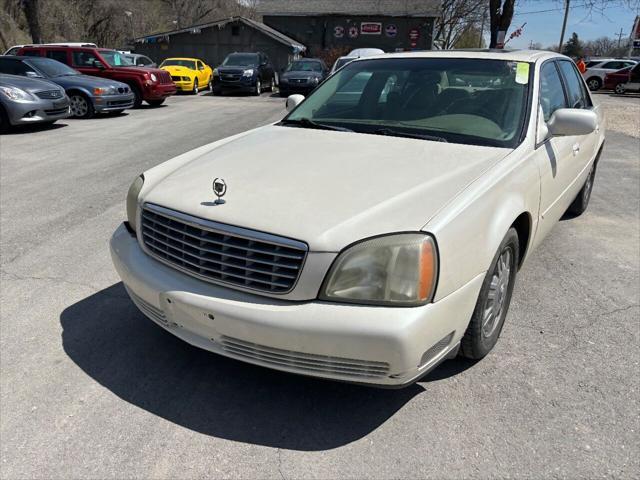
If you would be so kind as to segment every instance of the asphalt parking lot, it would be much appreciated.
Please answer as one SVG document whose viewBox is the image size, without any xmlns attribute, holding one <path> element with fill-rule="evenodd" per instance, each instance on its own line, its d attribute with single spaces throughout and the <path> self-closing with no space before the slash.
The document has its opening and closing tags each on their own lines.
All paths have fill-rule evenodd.
<svg viewBox="0 0 640 480">
<path fill-rule="evenodd" d="M 118 117 L 60 121 L 54 128 L 21 130 L 0 138 L 0 244 L 1 268 L 0 373 L 0 473 L 2 478 L 379 478 L 598 477 L 637 478 L 640 473 L 640 205 L 640 97 L 595 96 L 607 109 L 610 127 L 589 210 L 582 217 L 562 220 L 519 274 L 509 316 L 496 349 L 481 362 L 448 361 L 422 381 L 404 390 L 379 390 L 288 375 L 236 362 L 189 346 L 146 319 L 131 303 L 111 264 L 107 239 L 125 216 L 125 193 L 132 179 L 143 170 L 193 148 L 282 117 L 284 100 L 265 94 L 261 97 L 176 96 L 160 109 L 142 108 Z"/>
</svg>

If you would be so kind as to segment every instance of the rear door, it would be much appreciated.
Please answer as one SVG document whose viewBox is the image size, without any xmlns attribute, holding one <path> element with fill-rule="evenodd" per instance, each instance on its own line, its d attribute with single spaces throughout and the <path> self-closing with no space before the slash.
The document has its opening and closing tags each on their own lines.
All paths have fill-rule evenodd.
<svg viewBox="0 0 640 480">
<path fill-rule="evenodd" d="M 68 49 L 49 49 L 45 51 L 45 56 L 47 57 L 65 64 L 71 67 L 70 53 Z"/>
</svg>

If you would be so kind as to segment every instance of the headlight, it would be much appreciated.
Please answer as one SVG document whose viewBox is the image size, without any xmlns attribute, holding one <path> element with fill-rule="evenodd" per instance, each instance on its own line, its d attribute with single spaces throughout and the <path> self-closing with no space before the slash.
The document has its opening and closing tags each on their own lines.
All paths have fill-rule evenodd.
<svg viewBox="0 0 640 480">
<path fill-rule="evenodd" d="M 134 231 L 137 231 L 137 214 L 138 200 L 139 194 L 143 186 L 144 182 L 144 175 L 140 174 L 134 181 L 131 185 L 128 191 L 126 201 L 127 219 L 130 226 Z"/>
<path fill-rule="evenodd" d="M 0 91 L 9 98 L 13 100 L 31 100 L 33 99 L 32 95 L 25 91 L 21 89 L 14 87 L 0 87 Z"/>
<path fill-rule="evenodd" d="M 157 80 L 157 78 L 155 74 L 153 73 L 150 74 L 150 79 L 154 82 L 158 81 Z"/>
<path fill-rule="evenodd" d="M 254 70 L 252 69 L 247 69 L 243 71 L 243 77 L 252 77 L 254 73 Z"/>
<path fill-rule="evenodd" d="M 213 70 L 213 74 L 214 76 L 218 76 L 219 72 L 217 68 L 214 68 Z"/>
<path fill-rule="evenodd" d="M 325 300 L 341 301 L 353 303 L 408 306 L 424 304 L 432 300 L 438 275 L 438 262 L 435 242 L 432 237 L 422 233 L 408 233 L 383 236 L 363 241 L 348 248 L 339 255 L 326 277 L 320 297 Z"/>
<path fill-rule="evenodd" d="M 117 93 L 117 89 L 114 87 L 103 87 L 101 88 L 94 88 L 94 95 L 100 96 L 103 95 L 113 95 Z"/>
<path fill-rule="evenodd" d="M 317 77 L 312 77 L 309 79 L 310 83 L 314 84 L 318 84 L 319 82 L 319 78 Z"/>
</svg>

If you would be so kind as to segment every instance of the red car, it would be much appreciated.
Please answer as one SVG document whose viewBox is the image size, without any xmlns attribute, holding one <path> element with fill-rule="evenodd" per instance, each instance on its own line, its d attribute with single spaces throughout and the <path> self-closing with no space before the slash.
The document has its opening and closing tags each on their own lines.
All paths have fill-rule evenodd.
<svg viewBox="0 0 640 480">
<path fill-rule="evenodd" d="M 606 89 L 613 90 L 619 94 L 624 94 L 624 89 L 623 85 L 629 82 L 630 76 L 630 71 L 632 67 L 630 66 L 614 72 L 605 75 L 603 88 Z"/>
<path fill-rule="evenodd" d="M 82 47 L 50 45 L 26 46 L 19 50 L 18 55 L 31 56 L 43 56 L 62 62 L 84 74 L 112 79 L 128 84 L 135 96 L 134 107 L 140 106 L 143 100 L 154 107 L 163 103 L 166 98 L 176 93 L 176 87 L 167 71 L 155 68 L 136 67 L 126 56 L 114 50 L 91 47 Z"/>
</svg>

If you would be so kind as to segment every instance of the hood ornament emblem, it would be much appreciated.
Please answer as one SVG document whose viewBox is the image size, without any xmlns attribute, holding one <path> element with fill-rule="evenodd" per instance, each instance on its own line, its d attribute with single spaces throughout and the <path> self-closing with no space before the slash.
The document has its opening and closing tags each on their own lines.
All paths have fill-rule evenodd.
<svg viewBox="0 0 640 480">
<path fill-rule="evenodd" d="M 217 196 L 217 200 L 214 202 L 216 205 L 220 205 L 226 203 L 222 198 L 227 192 L 227 185 L 224 179 L 220 178 L 215 178 L 212 185 L 213 191 L 216 196 Z"/>
</svg>

